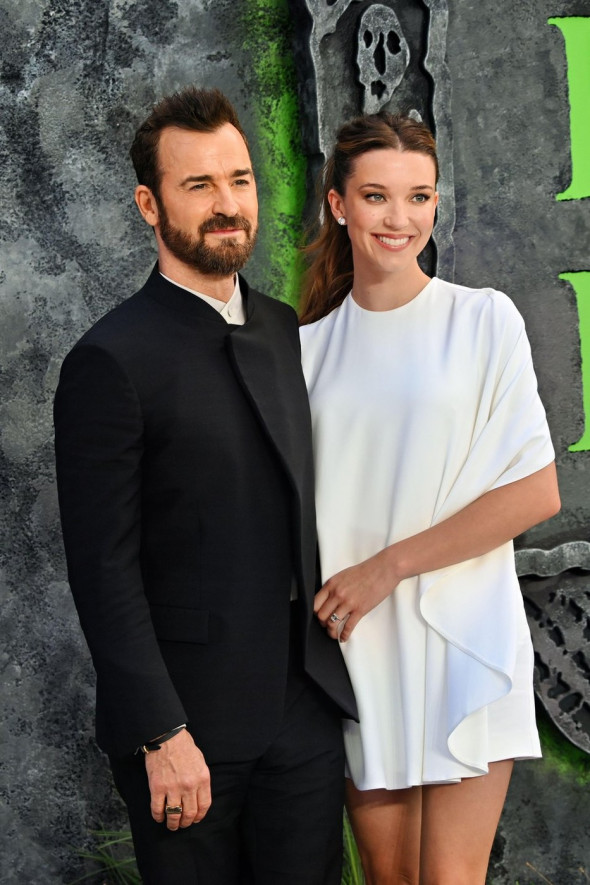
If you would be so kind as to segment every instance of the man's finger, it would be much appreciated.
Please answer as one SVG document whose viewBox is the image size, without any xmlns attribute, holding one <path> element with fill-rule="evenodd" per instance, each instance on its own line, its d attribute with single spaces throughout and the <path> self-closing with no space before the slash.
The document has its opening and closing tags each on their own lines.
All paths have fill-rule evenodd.
<svg viewBox="0 0 590 885">
<path fill-rule="evenodd" d="M 183 806 L 181 800 L 175 801 L 168 799 L 167 800 L 164 811 L 165 811 L 166 823 L 168 830 L 177 830 L 180 825 L 181 818 L 183 814 Z"/>
<path fill-rule="evenodd" d="M 207 813 L 212 803 L 211 793 L 209 784 L 200 788 L 197 795 L 198 799 L 198 807 L 197 814 L 195 818 L 195 823 L 201 821 Z"/>
<path fill-rule="evenodd" d="M 193 794 L 189 796 L 184 796 L 182 802 L 183 811 L 180 821 L 180 828 L 186 828 L 190 826 L 198 820 L 198 803 L 197 796 Z"/>
<path fill-rule="evenodd" d="M 164 809 L 165 805 L 165 793 L 155 792 L 151 796 L 150 808 L 153 819 L 158 823 L 162 823 L 165 819 L 165 813 Z"/>
</svg>

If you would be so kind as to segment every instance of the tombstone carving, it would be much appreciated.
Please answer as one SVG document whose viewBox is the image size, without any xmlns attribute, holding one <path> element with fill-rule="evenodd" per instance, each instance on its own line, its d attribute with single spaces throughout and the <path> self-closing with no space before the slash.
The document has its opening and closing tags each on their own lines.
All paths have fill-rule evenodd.
<svg viewBox="0 0 590 885">
<path fill-rule="evenodd" d="M 559 730 L 573 743 L 585 752 L 590 753 L 590 583 L 588 575 L 590 568 L 590 542 L 574 541 L 559 546 L 549 551 L 528 549 L 516 552 L 516 561 L 535 650 L 535 690 L 543 705 Z"/>
<path fill-rule="evenodd" d="M 359 25 L 359 37 L 357 49 L 357 63 L 359 71 L 359 79 L 364 88 L 363 112 L 368 113 L 377 113 L 392 97 L 407 70 L 410 54 L 408 45 L 394 10 L 381 4 L 375 4 L 367 8 L 361 17 Z"/>
</svg>

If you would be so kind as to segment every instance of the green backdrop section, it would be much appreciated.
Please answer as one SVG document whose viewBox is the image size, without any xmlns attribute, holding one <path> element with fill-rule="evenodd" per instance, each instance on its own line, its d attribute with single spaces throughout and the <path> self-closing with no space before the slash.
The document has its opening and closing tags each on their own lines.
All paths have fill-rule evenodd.
<svg viewBox="0 0 590 885">
<path fill-rule="evenodd" d="M 581 356 L 581 367 L 585 429 L 581 438 L 575 443 L 569 446 L 569 452 L 590 451 L 590 271 L 560 273 L 559 278 L 568 281 L 575 290 L 579 319 L 580 346 Z"/>
<path fill-rule="evenodd" d="M 296 79 L 290 37 L 292 24 L 286 0 L 270 4 L 265 0 L 245 0 L 240 22 L 245 36 L 243 47 L 251 57 L 256 92 L 253 104 L 254 131 L 252 150 L 258 166 L 258 179 L 261 186 L 259 215 L 262 241 L 267 264 L 264 285 L 265 292 L 297 307 L 300 290 L 301 265 L 298 250 L 305 194 L 306 160 L 302 151 Z"/>
<path fill-rule="evenodd" d="M 570 186 L 564 191 L 556 195 L 557 200 L 570 200 L 590 197 L 590 116 L 588 112 L 588 97 L 590 93 L 590 17 L 572 16 L 548 18 L 548 23 L 557 27 L 563 33 L 568 69 L 568 85 L 570 112 L 572 178 Z"/>
</svg>

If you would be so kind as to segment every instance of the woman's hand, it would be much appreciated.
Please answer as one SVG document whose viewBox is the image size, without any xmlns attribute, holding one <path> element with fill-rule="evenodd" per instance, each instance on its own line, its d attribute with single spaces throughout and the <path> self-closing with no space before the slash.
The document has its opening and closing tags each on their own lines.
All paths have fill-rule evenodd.
<svg viewBox="0 0 590 885">
<path fill-rule="evenodd" d="M 361 618 L 375 607 L 392 592 L 403 579 L 440 569 L 485 554 L 558 512 L 560 504 L 555 465 L 551 463 L 533 474 L 488 492 L 446 520 L 404 540 L 398 541 L 360 564 L 341 571 L 328 580 L 315 597 L 314 610 L 331 637 L 346 641 Z"/>
<path fill-rule="evenodd" d="M 397 586 L 399 580 L 392 576 L 392 571 L 387 561 L 386 550 L 381 552 L 355 566 L 347 568 L 331 577 L 316 594 L 314 608 L 316 615 L 331 637 L 343 641 L 347 640 L 362 617 L 384 600 Z"/>
</svg>

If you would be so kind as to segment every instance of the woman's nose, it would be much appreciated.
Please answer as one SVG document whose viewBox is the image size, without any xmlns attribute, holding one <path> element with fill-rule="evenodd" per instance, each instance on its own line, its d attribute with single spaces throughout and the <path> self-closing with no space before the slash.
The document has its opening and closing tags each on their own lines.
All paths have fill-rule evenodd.
<svg viewBox="0 0 590 885">
<path fill-rule="evenodd" d="M 406 205 L 404 201 L 391 201 L 388 206 L 386 215 L 384 219 L 385 223 L 393 230 L 402 230 L 408 223 L 408 214 Z"/>
</svg>

